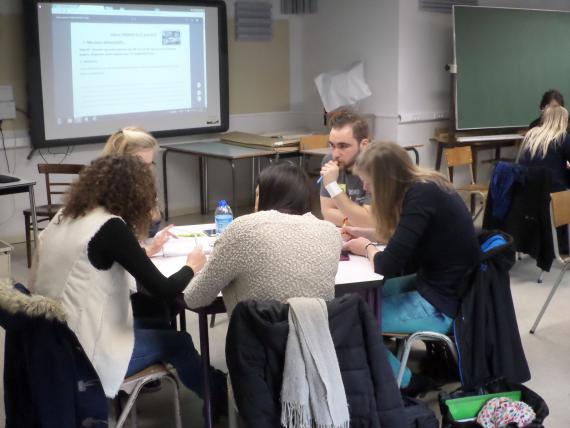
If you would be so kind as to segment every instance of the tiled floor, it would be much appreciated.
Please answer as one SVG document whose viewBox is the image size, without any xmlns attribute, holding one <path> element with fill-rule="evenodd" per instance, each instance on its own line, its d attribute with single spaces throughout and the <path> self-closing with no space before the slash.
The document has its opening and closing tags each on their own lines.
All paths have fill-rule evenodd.
<svg viewBox="0 0 570 428">
<path fill-rule="evenodd" d="M 550 428 L 566 428 L 570 426 L 570 411 L 567 406 L 570 401 L 570 334 L 570 311 L 567 307 L 570 300 L 570 273 L 561 286 L 535 335 L 530 335 L 528 331 L 547 295 L 554 279 L 560 270 L 555 266 L 550 273 L 544 274 L 544 284 L 535 283 L 539 272 L 531 258 L 525 258 L 517 263 L 511 272 L 511 286 L 524 347 L 533 377 L 528 386 L 540 394 L 549 405 L 551 414 L 545 424 Z M 140 428 L 167 428 L 174 427 L 171 411 L 171 396 L 167 386 L 160 391 L 142 394 L 138 404 L 139 424 Z M 224 358 L 224 348 L 227 325 L 227 316 L 218 316 L 215 327 L 210 330 L 211 358 L 214 366 L 227 372 Z M 201 401 L 193 394 L 182 388 L 182 407 L 184 427 L 197 428 L 204 426 L 201 415 Z M 30 273 L 25 266 L 25 250 L 23 244 L 17 244 L 12 256 L 13 276 L 26 285 Z M 210 222 L 213 215 L 204 216 L 194 215 L 175 218 L 173 222 L 177 224 L 186 224 Z M 198 346 L 198 327 L 197 316 L 188 312 L 187 319 L 188 330 Z M 431 402 L 435 402 L 436 394 L 430 394 Z M 0 421 L 4 421 L 3 408 Z"/>
</svg>

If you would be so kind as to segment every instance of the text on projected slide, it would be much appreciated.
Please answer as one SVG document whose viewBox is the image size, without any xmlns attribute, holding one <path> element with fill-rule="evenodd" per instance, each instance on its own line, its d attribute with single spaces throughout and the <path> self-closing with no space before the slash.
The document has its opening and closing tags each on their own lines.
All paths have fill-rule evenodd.
<svg viewBox="0 0 570 428">
<path fill-rule="evenodd" d="M 82 23 L 73 22 L 71 26 L 72 71 L 74 116 L 79 117 L 167 110 L 192 109 L 191 91 L 190 44 L 190 33 L 187 25 L 167 24 L 132 24 Z"/>
</svg>

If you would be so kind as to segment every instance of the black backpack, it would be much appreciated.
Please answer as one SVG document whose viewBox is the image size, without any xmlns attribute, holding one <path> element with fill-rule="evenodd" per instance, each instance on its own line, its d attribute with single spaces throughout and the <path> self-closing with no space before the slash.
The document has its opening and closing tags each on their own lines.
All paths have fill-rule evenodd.
<svg viewBox="0 0 570 428">
<path fill-rule="evenodd" d="M 439 428 L 439 422 L 435 414 L 426 403 L 418 399 L 405 396 L 401 396 L 405 406 L 404 411 L 407 417 L 407 424 L 404 428 Z"/>
</svg>

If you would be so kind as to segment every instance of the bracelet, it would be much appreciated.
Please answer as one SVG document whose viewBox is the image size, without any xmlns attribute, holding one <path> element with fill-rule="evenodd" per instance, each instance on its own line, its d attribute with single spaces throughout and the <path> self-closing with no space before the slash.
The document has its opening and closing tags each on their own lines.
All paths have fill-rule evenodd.
<svg viewBox="0 0 570 428">
<path fill-rule="evenodd" d="M 334 198 L 343 192 L 342 190 L 336 181 L 326 184 L 325 188 L 329 194 L 331 198 Z"/>
<path fill-rule="evenodd" d="M 364 249 L 365 249 L 366 256 L 368 257 L 368 250 L 367 252 L 368 247 L 372 245 L 374 246 L 377 245 L 373 242 L 369 242 L 369 243 L 365 245 Z"/>
</svg>

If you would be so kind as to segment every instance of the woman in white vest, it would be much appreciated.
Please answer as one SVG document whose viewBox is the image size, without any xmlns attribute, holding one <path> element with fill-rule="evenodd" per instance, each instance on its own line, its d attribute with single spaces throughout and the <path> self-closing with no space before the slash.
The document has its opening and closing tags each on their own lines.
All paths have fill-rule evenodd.
<svg viewBox="0 0 570 428">
<path fill-rule="evenodd" d="M 39 239 L 31 287 L 33 291 L 61 302 L 67 314 L 68 325 L 77 337 L 100 379 L 107 397 L 115 397 L 124 378 L 158 362 L 167 362 L 175 367 L 183 384 L 201 396 L 200 357 L 188 333 L 164 329 L 142 329 L 134 327 L 129 294 L 132 283 L 136 280 L 155 296 L 170 298 L 180 294 L 195 274 L 201 270 L 206 260 L 201 250 L 194 250 L 188 255 L 186 265 L 170 277 L 164 277 L 156 268 L 139 244 L 139 238 L 147 235 L 156 198 L 155 181 L 151 167 L 135 156 L 107 156 L 96 160 L 82 171 L 78 180 L 71 187 L 64 207 L 53 219 L 41 234 Z M 225 374 L 211 368 L 215 395 L 225 396 Z"/>
</svg>

